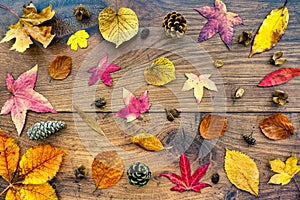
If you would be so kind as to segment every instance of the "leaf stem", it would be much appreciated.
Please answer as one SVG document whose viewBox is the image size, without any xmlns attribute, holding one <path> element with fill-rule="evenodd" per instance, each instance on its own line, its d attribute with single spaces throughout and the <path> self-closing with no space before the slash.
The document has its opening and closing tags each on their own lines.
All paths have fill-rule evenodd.
<svg viewBox="0 0 300 200">
<path fill-rule="evenodd" d="M 284 6 L 286 6 L 288 2 L 288 0 L 286 0 L 284 4 Z"/>
<path fill-rule="evenodd" d="M 116 12 L 118 13 L 119 8 L 118 7 L 118 0 L 116 0 Z"/>
<path fill-rule="evenodd" d="M 18 18 L 19 18 L 18 14 L 10 8 L 7 6 L 3 4 L 0 4 L 0 8 L 4 9 L 8 11 L 14 15 Z"/>
<path fill-rule="evenodd" d="M 10 189 L 11 185 L 7 186 L 0 194 L 1 197 L 6 191 Z"/>
</svg>

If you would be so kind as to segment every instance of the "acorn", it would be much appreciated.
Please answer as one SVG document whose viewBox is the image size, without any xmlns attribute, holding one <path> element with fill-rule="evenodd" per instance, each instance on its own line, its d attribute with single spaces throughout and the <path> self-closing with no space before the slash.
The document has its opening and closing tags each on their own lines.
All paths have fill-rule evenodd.
<svg viewBox="0 0 300 200">
<path fill-rule="evenodd" d="M 151 178 L 151 174 L 150 169 L 147 165 L 141 162 L 136 162 L 132 164 L 127 171 L 128 181 L 131 185 L 138 186 L 140 187 L 146 185 L 150 179 Z"/>
<path fill-rule="evenodd" d="M 175 38 L 182 38 L 185 33 L 187 29 L 187 22 L 183 15 L 181 13 L 174 11 L 173 12 L 169 12 L 164 18 L 163 23 L 163 25 L 162 25 L 167 35 L 172 37 Z"/>
</svg>

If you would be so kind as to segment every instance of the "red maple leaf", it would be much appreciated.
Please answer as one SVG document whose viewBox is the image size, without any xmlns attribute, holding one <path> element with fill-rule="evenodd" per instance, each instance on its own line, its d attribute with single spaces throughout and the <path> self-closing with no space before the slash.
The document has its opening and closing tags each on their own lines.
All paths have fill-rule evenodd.
<svg viewBox="0 0 300 200">
<path fill-rule="evenodd" d="M 123 89 L 123 99 L 125 106 L 125 108 L 120 109 L 116 114 L 116 116 L 118 116 L 122 118 L 126 118 L 128 123 L 136 119 L 140 116 L 141 113 L 145 113 L 146 112 L 150 109 L 151 105 L 148 101 L 148 92 L 146 91 L 138 98 L 135 97 L 131 92 L 124 88 Z"/>
<path fill-rule="evenodd" d="M 241 18 L 235 13 L 231 12 L 227 12 L 226 5 L 220 0 L 215 0 L 215 6 L 206 6 L 199 8 L 194 9 L 199 12 L 202 16 L 209 20 L 208 21 L 201 31 L 198 40 L 199 42 L 207 40 L 211 38 L 217 33 L 219 33 L 222 40 L 228 48 L 229 48 L 232 42 L 233 34 L 233 26 L 244 24 Z"/>
<path fill-rule="evenodd" d="M 200 182 L 199 183 L 200 180 L 205 174 L 207 170 L 210 163 L 208 163 L 200 167 L 191 175 L 191 173 L 190 164 L 188 159 L 184 153 L 180 155 L 180 164 L 181 178 L 178 174 L 168 172 L 160 174 L 160 176 L 163 176 L 168 178 L 172 183 L 177 184 L 177 185 L 170 189 L 173 191 L 177 191 L 182 192 L 190 190 L 200 193 L 203 188 L 207 187 L 211 187 L 212 186 L 206 183 Z"/>
<path fill-rule="evenodd" d="M 6 84 L 7 88 L 12 95 L 5 103 L 2 109 L 0 114 L 6 114 L 10 113 L 13 121 L 17 129 L 18 135 L 20 135 L 24 126 L 26 117 L 27 110 L 31 110 L 37 112 L 48 112 L 57 113 L 52 106 L 45 97 L 37 92 L 33 89 L 36 81 L 37 75 L 38 66 L 36 65 L 31 69 L 20 75 L 16 81 L 11 74 L 7 73 L 6 76 Z"/>
<path fill-rule="evenodd" d="M 91 85 L 95 84 L 98 80 L 99 79 L 101 79 L 104 84 L 108 86 L 112 86 L 112 78 L 110 75 L 110 73 L 117 71 L 121 69 L 120 67 L 116 65 L 111 63 L 109 65 L 108 60 L 108 56 L 107 54 L 99 61 L 98 65 L 93 67 L 88 70 L 89 73 L 93 73 L 92 74 L 89 80 L 88 84 Z"/>
</svg>

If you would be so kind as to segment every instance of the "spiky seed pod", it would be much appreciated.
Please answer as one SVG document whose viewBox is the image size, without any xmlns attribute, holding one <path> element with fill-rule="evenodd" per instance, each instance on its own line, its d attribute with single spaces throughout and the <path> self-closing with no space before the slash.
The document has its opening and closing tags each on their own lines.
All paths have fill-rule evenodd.
<svg viewBox="0 0 300 200">
<path fill-rule="evenodd" d="M 65 122 L 61 121 L 49 121 L 45 122 L 39 122 L 33 125 L 28 129 L 27 133 L 30 140 L 40 140 L 44 139 L 48 137 L 52 134 L 59 131 L 64 128 L 66 127 L 66 126 Z"/>
<path fill-rule="evenodd" d="M 143 163 L 141 162 L 136 162 L 132 164 L 127 171 L 128 180 L 131 185 L 138 186 L 143 186 L 147 184 L 151 177 L 151 173 L 149 167 Z"/>
<path fill-rule="evenodd" d="M 187 29 L 187 22 L 183 15 L 181 13 L 174 11 L 169 13 L 164 17 L 163 23 L 162 27 L 163 26 L 166 33 L 168 35 L 172 37 L 174 37 L 181 38 L 185 33 Z"/>
</svg>

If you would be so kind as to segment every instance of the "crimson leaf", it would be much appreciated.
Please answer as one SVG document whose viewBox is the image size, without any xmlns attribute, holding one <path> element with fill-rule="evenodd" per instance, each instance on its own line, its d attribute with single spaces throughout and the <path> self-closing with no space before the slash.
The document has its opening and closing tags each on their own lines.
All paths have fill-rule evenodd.
<svg viewBox="0 0 300 200">
<path fill-rule="evenodd" d="M 296 76 L 300 75 L 300 69 L 298 68 L 282 68 L 272 72 L 265 76 L 265 77 L 258 85 L 258 86 L 265 87 L 279 85 L 287 82 Z"/>
</svg>

